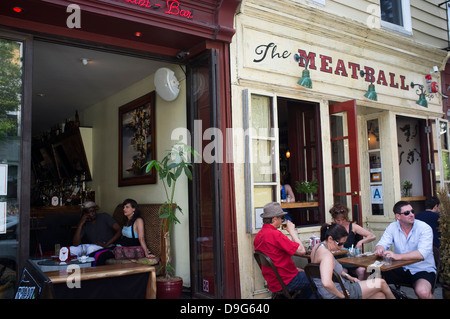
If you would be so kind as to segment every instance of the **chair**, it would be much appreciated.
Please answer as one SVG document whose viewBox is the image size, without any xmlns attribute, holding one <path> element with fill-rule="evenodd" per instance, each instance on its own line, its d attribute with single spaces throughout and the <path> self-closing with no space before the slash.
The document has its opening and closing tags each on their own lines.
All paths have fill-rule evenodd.
<svg viewBox="0 0 450 319">
<path fill-rule="evenodd" d="M 435 280 L 433 284 L 431 292 L 434 293 L 435 288 L 439 277 L 440 263 L 441 256 L 440 255 L 440 249 L 433 245 L 433 251 L 434 259 L 436 267 L 436 273 Z M 396 283 L 395 285 L 396 289 L 400 289 L 401 286 L 413 288 L 413 287 L 411 284 L 407 283 Z"/>
<path fill-rule="evenodd" d="M 277 269 L 270 258 L 270 257 L 259 251 L 255 251 L 254 253 L 254 257 L 256 260 L 261 270 L 262 270 L 262 266 L 270 267 L 274 272 L 283 290 L 275 292 L 272 292 L 272 299 L 276 299 L 281 296 L 283 296 L 287 298 L 288 299 L 295 299 L 296 295 L 302 290 L 293 291 L 289 291 L 281 278 Z"/>
<path fill-rule="evenodd" d="M 318 293 L 316 284 L 314 283 L 313 278 L 321 279 L 320 270 L 320 264 L 314 263 L 309 263 L 305 266 L 304 270 L 311 287 L 312 290 L 314 294 L 317 299 L 321 299 L 321 297 Z M 349 299 L 349 296 L 340 276 L 337 272 L 333 270 L 333 274 L 332 278 L 333 282 L 338 283 L 340 286 L 343 293 L 344 293 L 345 299 Z"/>
</svg>

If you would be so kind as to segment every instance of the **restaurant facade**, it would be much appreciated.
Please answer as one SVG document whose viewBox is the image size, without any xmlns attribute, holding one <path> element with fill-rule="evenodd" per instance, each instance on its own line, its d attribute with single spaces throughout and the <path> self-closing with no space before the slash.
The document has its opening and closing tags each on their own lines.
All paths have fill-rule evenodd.
<svg viewBox="0 0 450 319">
<path fill-rule="evenodd" d="M 338 201 L 350 209 L 350 219 L 372 232 L 379 239 L 387 225 L 394 220 L 392 206 L 401 199 L 410 201 L 416 211 L 423 210 L 425 197 L 435 195 L 438 187 L 449 187 L 448 154 L 447 90 L 448 84 L 447 52 L 448 42 L 446 9 L 427 2 L 397 1 L 402 7 L 386 7 L 383 1 L 352 1 L 351 8 L 341 1 L 315 0 L 275 1 L 243 1 L 236 15 L 236 32 L 231 45 L 231 69 L 234 142 L 236 217 L 239 248 L 239 264 L 241 276 L 241 298 L 262 298 L 270 296 L 259 268 L 253 257 L 253 241 L 262 224 L 260 216 L 266 203 L 277 200 L 288 211 L 305 246 L 309 246 L 311 236 L 318 236 L 321 224 L 332 221 L 328 210 Z M 296 190 L 301 181 L 318 181 L 318 186 L 312 196 Z M 295 196 L 295 203 L 282 200 L 281 187 L 284 183 L 292 186 Z M 295 257 L 295 261 L 300 267 L 307 262 L 305 258 Z M 364 246 L 366 252 L 374 249 L 375 241 Z"/>
<path fill-rule="evenodd" d="M 6 266 L 19 274 L 28 258 L 45 256 L 52 253 L 54 244 L 70 245 L 70 235 L 45 242 L 45 236 L 51 232 L 49 224 L 38 226 L 30 211 L 40 211 L 36 218 L 45 217 L 48 206 L 60 217 L 74 212 L 79 215 L 79 202 L 93 198 L 102 211 L 110 213 L 127 197 L 143 204 L 164 202 L 164 188 L 155 178 L 152 182 L 127 177 L 127 166 L 122 172 L 117 169 L 122 163 L 120 150 L 125 146 L 120 140 L 119 109 L 141 98 L 153 96 L 153 122 L 150 158 L 161 159 L 175 142 L 193 143 L 198 138 L 200 148 L 212 142 L 204 133 L 210 126 L 224 131 L 231 126 L 231 103 L 229 71 L 229 45 L 234 34 L 233 20 L 240 1 L 232 1 L 90 0 L 73 1 L 57 0 L 18 0 L 0 2 L 0 38 L 6 65 L 3 71 L 10 83 L 9 108 L 2 106 L 2 173 L 0 255 Z M 234 195 L 232 163 L 209 163 L 202 159 L 195 163 L 192 183 L 185 178 L 179 182 L 175 200 L 184 213 L 179 215 L 180 224 L 175 225 L 172 238 L 173 265 L 186 287 L 190 287 L 193 296 L 211 298 L 240 298 Z M 47 160 L 41 151 L 36 165 L 33 145 L 61 135 L 73 124 L 85 132 L 83 140 L 88 166 L 78 175 L 57 164 L 56 183 L 50 170 L 43 178 L 35 169 Z M 156 70 L 162 70 L 163 78 L 155 81 Z M 41 127 L 46 120 L 54 119 L 55 114 L 61 117 Z M 65 198 L 68 189 L 76 195 Z M 5 122 L 12 123 L 8 128 L 3 126 Z M 173 131 L 183 134 L 174 136 Z"/>
</svg>

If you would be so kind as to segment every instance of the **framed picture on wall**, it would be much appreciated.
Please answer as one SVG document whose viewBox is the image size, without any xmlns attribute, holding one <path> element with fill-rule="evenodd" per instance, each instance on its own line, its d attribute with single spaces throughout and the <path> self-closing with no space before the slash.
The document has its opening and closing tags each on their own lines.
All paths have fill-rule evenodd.
<svg viewBox="0 0 450 319">
<path fill-rule="evenodd" d="M 154 169 L 148 173 L 145 173 L 144 163 L 156 158 L 156 151 L 155 143 L 156 139 L 155 132 L 155 91 L 153 91 L 124 105 L 119 108 L 119 173 L 118 186 L 125 186 L 151 184 L 156 183 L 156 172 Z"/>
</svg>

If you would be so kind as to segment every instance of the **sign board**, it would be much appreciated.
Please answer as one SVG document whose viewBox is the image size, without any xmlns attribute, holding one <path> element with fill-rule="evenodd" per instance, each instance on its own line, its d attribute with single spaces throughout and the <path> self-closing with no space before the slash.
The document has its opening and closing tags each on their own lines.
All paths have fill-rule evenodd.
<svg viewBox="0 0 450 319">
<path fill-rule="evenodd" d="M 380 186 L 371 186 L 371 203 L 374 204 L 383 204 L 383 186 L 379 185 Z"/>
<path fill-rule="evenodd" d="M 6 196 L 7 194 L 7 180 L 8 176 L 7 175 L 8 169 L 8 165 L 6 164 L 0 164 L 0 196 Z"/>
<path fill-rule="evenodd" d="M 50 298 L 53 296 L 52 291 L 52 284 L 50 279 L 36 266 L 28 260 L 25 265 L 23 269 L 22 274 L 18 283 L 15 295 L 15 299 L 35 299 Z"/>
<path fill-rule="evenodd" d="M 6 206 L 7 208 L 6 202 L 0 202 L 0 234 L 5 234 L 7 230 L 6 222 L 6 218 L 7 214 L 6 212 L 7 210 Z"/>
</svg>

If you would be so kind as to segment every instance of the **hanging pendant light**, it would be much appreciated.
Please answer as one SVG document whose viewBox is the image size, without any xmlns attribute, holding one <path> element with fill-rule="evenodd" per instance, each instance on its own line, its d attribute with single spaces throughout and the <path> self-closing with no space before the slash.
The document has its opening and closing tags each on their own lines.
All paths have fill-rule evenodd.
<svg viewBox="0 0 450 319">
<path fill-rule="evenodd" d="M 368 90 L 364 95 L 367 98 L 374 101 L 377 101 L 377 94 L 375 90 L 375 87 L 373 83 L 374 81 L 374 77 L 372 74 L 365 72 L 362 70 L 360 70 L 360 75 L 363 77 L 367 75 L 370 77 L 371 84 L 369 85 Z"/>
<path fill-rule="evenodd" d="M 297 54 L 294 55 L 294 59 L 296 62 L 300 62 L 301 59 L 305 60 L 305 68 L 302 72 L 302 76 L 298 82 L 296 83 L 306 88 L 312 88 L 312 81 L 310 77 L 310 73 L 308 69 L 308 60 L 305 58 Z"/>
</svg>

